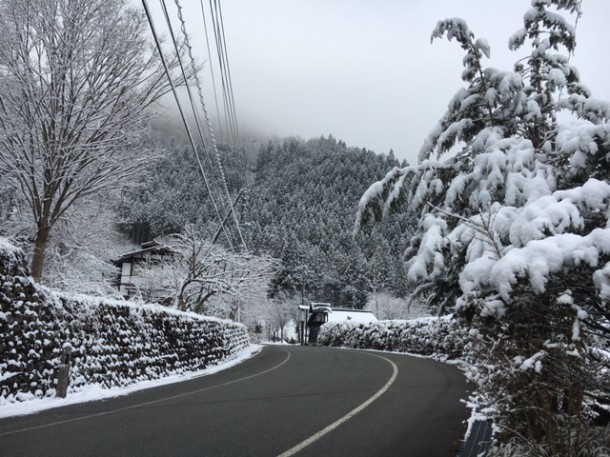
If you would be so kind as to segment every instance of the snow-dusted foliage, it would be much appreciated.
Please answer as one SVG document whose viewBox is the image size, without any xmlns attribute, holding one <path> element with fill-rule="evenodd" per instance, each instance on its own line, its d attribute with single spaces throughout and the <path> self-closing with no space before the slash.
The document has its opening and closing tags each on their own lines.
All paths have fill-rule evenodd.
<svg viewBox="0 0 610 457">
<path fill-rule="evenodd" d="M 380 320 L 412 319 L 432 316 L 430 309 L 426 307 L 423 303 L 410 303 L 403 298 L 396 297 L 386 292 L 376 292 L 370 294 L 366 305 L 364 309 L 370 311 Z"/>
<path fill-rule="evenodd" d="M 435 357 L 444 360 L 457 358 L 462 356 L 468 341 L 468 331 L 459 321 L 449 316 L 420 318 L 406 321 L 402 320 L 392 320 L 364 323 L 343 322 L 339 323 L 327 323 L 321 326 L 317 344 L 353 348 L 395 351 Z"/>
<path fill-rule="evenodd" d="M 145 130 L 152 113 L 151 107 L 170 89 L 164 66 L 148 37 L 146 15 L 130 6 L 130 2 L 123 0 L 5 0 L 0 3 L 0 166 L 5 177 L 4 185 L 17 190 L 16 200 L 27 209 L 34 227 L 34 249 L 31 265 L 33 277 L 41 278 L 49 236 L 57 223 L 68 216 L 68 210 L 76 203 L 137 175 L 147 166 L 154 154 L 141 143 L 141 135 Z M 172 57 L 168 68 L 175 69 L 179 63 Z"/>
<path fill-rule="evenodd" d="M 160 295 L 168 298 L 165 303 L 180 310 L 236 319 L 237 305 L 253 301 L 265 301 L 268 284 L 278 265 L 278 261 L 266 256 L 259 256 L 249 253 L 232 252 L 217 244 L 201 238 L 186 228 L 184 234 L 175 234 L 162 240 L 173 249 L 176 255 L 161 262 L 140 265 L 137 286 L 139 292 L 144 299 L 152 301 Z"/>
<path fill-rule="evenodd" d="M 54 395 L 57 387 L 57 372 L 63 348 L 68 345 L 73 349 L 69 390 L 74 391 L 86 384 L 98 384 L 104 387 L 121 386 L 142 380 L 156 379 L 166 375 L 201 369 L 222 361 L 232 359 L 250 343 L 245 326 L 233 322 L 176 311 L 156 305 L 139 305 L 129 302 L 57 293 L 36 284 L 27 274 L 23 254 L 4 239 L 0 238 L 0 375 L 0 403 Z"/>
<path fill-rule="evenodd" d="M 513 71 L 502 71 L 484 66 L 482 59 L 490 53 L 486 41 L 476 39 L 462 19 L 440 21 L 432 35 L 456 40 L 466 52 L 462 77 L 466 84 L 449 103 L 448 110 L 425 141 L 416 166 L 393 170 L 369 189 L 361 199 L 356 228 L 372 216 L 379 218 L 407 202 L 409 212 L 419 218 L 418 230 L 405 254 L 408 280 L 417 286 L 414 293 L 456 311 L 475 327 L 480 360 L 480 387 L 497 407 L 497 422 L 504 430 L 499 440 L 516 439 L 539 443 L 545 455 L 575 455 L 582 443 L 577 432 L 602 412 L 610 400 L 607 361 L 596 348 L 607 347 L 610 335 L 610 129 L 608 104 L 593 99 L 564 53 L 575 49 L 575 31 L 561 12 L 580 14 L 577 0 L 535 0 L 524 16 L 524 27 L 509 39 L 511 49 L 520 50 L 527 41 L 532 45 L 529 55 L 518 61 Z M 563 111 L 566 121 L 558 122 L 558 113 Z"/>
<path fill-rule="evenodd" d="M 369 290 L 386 290 L 397 296 L 404 295 L 403 269 L 399 258 L 388 263 L 389 245 L 407 246 L 410 220 L 397 214 L 392 224 L 374 227 L 364 237 L 352 238 L 350 227 L 359 197 L 373 179 L 400 163 L 391 152 L 386 155 L 346 146 L 344 142 L 330 136 L 307 140 L 289 138 L 258 143 L 255 163 L 251 164 L 252 174 L 246 199 L 241 199 L 235 210 L 243 224 L 242 233 L 250 251 L 258 255 L 264 254 L 282 261 L 270 284 L 270 297 L 280 294 L 300 297 L 302 292 L 313 301 L 325 301 L 358 307 L 364 306 Z M 183 227 L 194 226 L 202 238 L 213 239 L 218 229 L 216 213 L 198 169 L 192 167 L 192 153 L 175 144 L 168 144 L 168 155 L 156 163 L 150 175 L 136 187 L 127 190 L 123 195 L 120 212 L 125 229 L 131 227 L 133 235 L 146 235 L 137 239 L 142 242 L 171 233 L 185 233 Z M 228 147 L 223 153 L 223 165 L 231 193 L 237 193 L 243 186 L 243 163 L 237 150 Z M 212 187 L 223 188 L 217 168 L 213 168 L 208 175 Z M 165 131 L 165 142 L 176 136 L 176 131 L 169 132 L 162 127 L 155 132 Z M 218 242 L 225 243 L 225 237 L 221 232 Z M 243 143 L 252 148 L 255 144 L 248 140 Z"/>
<path fill-rule="evenodd" d="M 124 235 L 118 232 L 115 220 L 116 216 L 111 207 L 112 202 L 119 198 L 118 192 L 105 192 L 97 195 L 95 199 L 87 199 L 74 204 L 67 213 L 67 217 L 57 223 L 48 245 L 44 280 L 44 284 L 54 289 L 76 293 L 104 296 L 111 295 L 118 296 L 117 282 L 117 266 L 112 263 L 124 253 L 134 251 L 138 248 L 128 241 Z"/>
</svg>

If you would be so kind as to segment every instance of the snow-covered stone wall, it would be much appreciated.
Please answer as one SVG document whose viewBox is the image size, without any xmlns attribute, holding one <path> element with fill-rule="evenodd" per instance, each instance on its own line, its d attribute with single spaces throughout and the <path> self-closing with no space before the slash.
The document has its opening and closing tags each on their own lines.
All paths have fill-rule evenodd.
<svg viewBox="0 0 610 457">
<path fill-rule="evenodd" d="M 0 402 L 12 401 L 54 395 L 57 387 L 57 373 L 63 348 L 69 344 L 72 349 L 71 370 L 69 392 L 77 390 L 84 385 L 95 383 L 106 387 L 127 385 L 136 381 L 154 379 L 167 375 L 200 369 L 235 357 L 250 344 L 245 326 L 230 321 L 203 317 L 196 314 L 179 312 L 156 305 L 139 305 L 124 301 L 103 299 L 80 295 L 60 294 L 40 286 L 29 277 L 23 253 L 0 237 Z"/>
<path fill-rule="evenodd" d="M 433 317 L 410 320 L 398 320 L 382 321 L 367 323 L 329 323 L 322 325 L 318 338 L 318 344 L 330 346 L 339 346 L 351 348 L 368 349 L 404 352 L 429 356 L 436 356 L 448 359 L 454 359 L 462 356 L 467 347 L 468 341 L 468 331 L 456 320 L 448 316 L 439 318 Z"/>
</svg>

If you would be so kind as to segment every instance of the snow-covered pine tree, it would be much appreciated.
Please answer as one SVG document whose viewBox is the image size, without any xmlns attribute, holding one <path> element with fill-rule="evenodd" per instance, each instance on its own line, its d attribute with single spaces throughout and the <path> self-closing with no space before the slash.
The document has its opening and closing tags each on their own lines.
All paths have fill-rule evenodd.
<svg viewBox="0 0 610 457">
<path fill-rule="evenodd" d="M 372 185 L 361 199 L 356 230 L 369 219 L 383 217 L 406 202 L 408 212 L 419 219 L 418 230 L 405 254 L 408 280 L 417 286 L 413 294 L 422 295 L 444 307 L 452 307 L 472 326 L 473 344 L 477 358 L 479 390 L 493 406 L 500 431 L 498 455 L 598 455 L 608 451 L 608 429 L 592 427 L 593 420 L 603 421 L 601 405 L 610 403 L 607 379 L 609 334 L 607 330 L 610 314 L 610 192 L 608 160 L 610 149 L 609 105 L 593 99 L 568 59 L 575 46 L 575 29 L 561 13 L 580 14 L 579 0 L 535 0 L 524 16 L 524 26 L 509 39 L 510 49 L 517 50 L 531 43 L 531 53 L 517 63 L 513 71 L 500 71 L 483 65 L 483 57 L 490 57 L 487 41 L 476 38 L 461 18 L 440 21 L 431 36 L 455 39 L 465 51 L 463 80 L 468 84 L 454 96 L 440 122 L 425 141 L 416 166 L 393 169 L 384 179 Z"/>
</svg>

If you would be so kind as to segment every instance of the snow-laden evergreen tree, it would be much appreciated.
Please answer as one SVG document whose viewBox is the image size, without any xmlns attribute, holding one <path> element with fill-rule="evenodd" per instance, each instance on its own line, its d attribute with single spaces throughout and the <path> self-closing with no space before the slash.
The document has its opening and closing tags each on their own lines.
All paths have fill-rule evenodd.
<svg viewBox="0 0 610 457">
<path fill-rule="evenodd" d="M 372 217 L 379 219 L 406 204 L 408 213 L 419 219 L 418 229 L 404 255 L 408 280 L 415 286 L 414 293 L 447 310 L 454 309 L 472 326 L 473 346 L 478 359 L 477 389 L 495 410 L 500 455 L 600 455 L 608 450 L 609 429 L 592 427 L 592 423 L 607 423 L 610 386 L 608 382 L 610 298 L 610 145 L 609 104 L 593 98 L 568 60 L 576 45 L 574 19 L 581 13 L 579 0 L 533 0 L 520 30 L 509 38 L 509 47 L 516 52 L 531 45 L 528 55 L 519 60 L 512 71 L 500 71 L 483 64 L 490 55 L 490 47 L 484 39 L 477 39 L 461 18 L 439 21 L 431 37 L 456 40 L 466 53 L 462 78 L 466 84 L 451 100 L 447 111 L 425 141 L 417 165 L 394 169 L 362 195 L 356 229 Z"/>
</svg>

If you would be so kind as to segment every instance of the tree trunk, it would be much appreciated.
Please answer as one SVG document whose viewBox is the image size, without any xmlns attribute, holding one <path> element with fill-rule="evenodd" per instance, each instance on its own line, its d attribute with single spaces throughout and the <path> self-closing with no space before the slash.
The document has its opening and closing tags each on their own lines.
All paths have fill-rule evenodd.
<svg viewBox="0 0 610 457">
<path fill-rule="evenodd" d="M 46 251 L 50 234 L 50 227 L 38 227 L 35 240 L 34 252 L 32 257 L 31 266 L 31 274 L 33 278 L 40 279 L 42 276 Z"/>
</svg>

